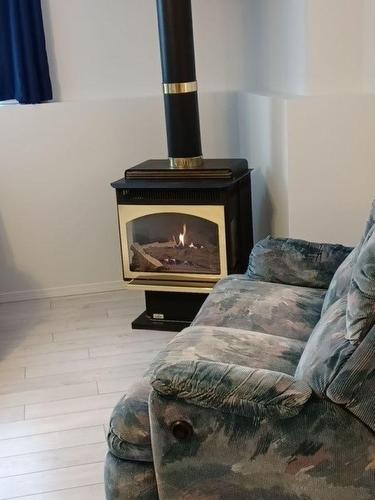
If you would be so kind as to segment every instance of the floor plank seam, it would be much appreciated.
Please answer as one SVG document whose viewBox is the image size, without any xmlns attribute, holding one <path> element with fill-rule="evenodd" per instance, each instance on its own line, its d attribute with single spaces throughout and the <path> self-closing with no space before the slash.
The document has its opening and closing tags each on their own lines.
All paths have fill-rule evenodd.
<svg viewBox="0 0 375 500">
<path fill-rule="evenodd" d="M 103 486 L 104 488 L 104 482 L 100 482 L 96 483 L 90 483 L 85 485 L 66 488 L 50 490 L 51 491 L 45 491 L 41 493 L 35 493 L 31 495 L 27 495 L 27 497 L 31 497 L 29 498 L 40 496 L 41 494 L 45 494 L 58 493 L 68 491 L 78 490 L 82 488 L 90 487 L 95 486 Z M 20 495 L 22 496 L 13 497 L 9 497 L 2 500 L 14 500 L 25 497 L 25 495 Z"/>
<path fill-rule="evenodd" d="M 79 346 L 79 345 L 63 351 L 58 351 L 50 353 L 34 354 L 15 354 L 17 355 L 11 354 L 7 359 L 7 363 L 9 359 L 9 365 L 11 365 L 11 361 L 16 360 L 23 357 L 34 357 L 43 356 L 47 357 L 49 355 L 60 354 L 64 354 L 68 355 L 68 353 L 76 351 L 84 351 L 89 349 L 88 347 L 84 346 Z M 0 362 L 0 369 L 5 368 L 1 366 L 2 362 Z M 25 367 L 29 366 L 31 365 L 25 365 L 27 366 Z M 39 363 L 42 364 L 44 363 Z"/>
<path fill-rule="evenodd" d="M 39 470 L 35 472 L 29 472 L 22 474 L 16 474 L 16 475 L 0 477 L 0 484 L 1 486 L 1 481 L 7 479 L 28 476 L 35 474 L 41 474 L 45 472 L 56 472 L 54 471 L 73 469 L 73 468 L 92 465 L 99 464 L 104 464 L 103 459 L 100 460 L 87 462 L 77 465 L 78 464 L 67 466 L 60 467 L 50 468 L 52 469 Z"/>
<path fill-rule="evenodd" d="M 74 427 L 70 427 L 66 429 L 58 430 L 47 432 L 40 432 L 36 433 L 28 434 L 17 435 L 12 437 L 0 438 L 0 442 L 14 439 L 25 438 L 33 436 L 39 436 L 47 434 L 51 434 L 57 432 L 62 432 L 71 430 L 86 429 L 92 427 L 103 425 L 99 423 L 97 424 L 92 424 L 84 426 Z M 17 422 L 24 422 L 31 423 L 32 419 L 23 421 L 21 420 Z M 78 412 L 81 413 L 90 413 L 97 410 L 89 410 L 85 412 Z M 107 410 L 111 411 L 113 408 L 102 408 L 101 410 Z M 68 414 L 57 415 L 62 416 L 74 415 L 74 413 Z M 41 417 L 44 418 L 54 418 L 52 417 Z M 4 425 L 9 425 L 7 424 L 1 424 Z"/>
<path fill-rule="evenodd" d="M 93 409 L 87 410 L 83 410 L 79 412 L 76 411 L 63 413 L 53 414 L 46 416 L 41 417 L 37 417 L 37 419 L 58 417 L 71 416 L 75 414 L 76 413 L 88 413 L 94 411 L 101 410 L 105 410 L 110 409 L 106 406 L 102 407 L 97 407 Z M 19 420 L 14 423 L 21 422 L 27 422 L 29 423 L 36 419 L 34 418 L 26 418 L 23 420 Z M 107 394 L 111 394 L 113 393 L 109 393 Z M 1 443 L 1 439 L 0 437 L 0 441 Z M 25 436 L 20 436 L 23 437 Z"/>
<path fill-rule="evenodd" d="M 54 451 L 65 450 L 73 449 L 78 447 L 85 446 L 96 445 L 101 444 L 106 442 L 107 441 L 102 439 L 102 440 L 95 441 L 81 445 L 74 445 L 55 448 L 49 448 L 45 450 L 40 451 L 36 451 L 21 453 L 16 455 L 12 455 L 0 457 L 0 461 L 1 460 L 9 458 L 15 458 L 24 456 L 35 455 Z M 103 423 L 103 427 L 105 430 L 105 427 Z M 9 477 L 13 477 L 11 476 L 6 476 Z"/>
<path fill-rule="evenodd" d="M 27 405 L 28 406 L 38 404 L 46 403 L 46 404 L 54 402 L 62 401 L 70 399 L 76 399 L 93 396 L 97 394 L 89 394 L 81 396 L 74 396 L 66 397 L 55 399 L 50 399 L 43 401 L 36 401 L 32 403 L 24 403 L 20 402 L 17 404 L 12 403 L 8 405 L 1 406 L 1 399 L 7 399 L 4 397 L 10 397 L 10 395 L 16 395 L 26 393 L 31 393 L 40 389 L 31 389 L 28 391 L 23 391 L 7 393 L 0 393 L 0 409 L 11 408 L 17 406 Z M 82 386 L 90 384 L 90 382 L 85 383 L 81 384 L 61 385 L 48 388 L 57 390 L 62 388 Z M 93 384 L 96 382 L 94 381 L 91 383 Z"/>
<path fill-rule="evenodd" d="M 91 425 L 82 427 L 82 426 L 75 427 L 72 429 L 66 429 L 61 431 L 57 431 L 41 432 L 38 434 L 29 434 L 25 436 L 20 436 L 9 438 L 3 438 L 5 439 L 0 438 L 0 443 L 3 441 L 10 441 L 13 439 L 19 439 L 36 436 L 46 436 L 50 434 L 55 434 L 59 432 L 77 431 L 85 429 L 88 429 L 96 427 L 100 427 L 105 424 L 98 424 L 94 425 Z M 11 456 L 13 455 L 8 455 Z"/>
</svg>

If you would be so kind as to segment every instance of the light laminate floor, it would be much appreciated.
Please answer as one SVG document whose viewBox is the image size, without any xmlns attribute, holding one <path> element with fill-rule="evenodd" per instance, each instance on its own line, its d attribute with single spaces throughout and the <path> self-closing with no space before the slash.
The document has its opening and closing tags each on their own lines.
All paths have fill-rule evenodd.
<svg viewBox="0 0 375 500">
<path fill-rule="evenodd" d="M 154 355 L 173 337 L 173 333 L 130 330 L 130 322 L 145 308 L 142 294 L 120 291 L 115 292 L 13 303 L 0 304 L 0 499 L 39 500 L 104 500 L 103 463 L 106 452 L 105 433 L 109 416 L 114 405 L 131 384 L 141 375 Z"/>
</svg>

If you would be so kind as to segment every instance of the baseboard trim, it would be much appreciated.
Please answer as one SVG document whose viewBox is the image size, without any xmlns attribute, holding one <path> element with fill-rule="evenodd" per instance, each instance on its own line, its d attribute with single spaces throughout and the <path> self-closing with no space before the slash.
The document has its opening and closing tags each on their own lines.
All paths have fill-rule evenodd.
<svg viewBox="0 0 375 500">
<path fill-rule="evenodd" d="M 125 287 L 124 281 L 114 281 L 110 282 L 94 283 L 73 285 L 61 287 L 28 290 L 3 293 L 0 294 L 0 303 L 15 302 L 40 299 L 89 294 L 123 290 Z"/>
</svg>

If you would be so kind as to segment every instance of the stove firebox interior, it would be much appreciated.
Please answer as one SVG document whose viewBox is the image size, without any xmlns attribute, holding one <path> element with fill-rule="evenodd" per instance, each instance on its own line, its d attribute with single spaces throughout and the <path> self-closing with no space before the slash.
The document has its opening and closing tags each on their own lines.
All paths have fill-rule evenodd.
<svg viewBox="0 0 375 500">
<path fill-rule="evenodd" d="M 158 213 L 141 217 L 127 224 L 127 233 L 129 265 L 130 271 L 142 273 L 153 272 L 220 275 L 220 250 L 218 225 L 204 218 L 187 214 L 183 212 L 178 213 L 176 206 L 176 211 L 169 213 Z"/>
<path fill-rule="evenodd" d="M 179 331 L 190 324 L 210 291 L 218 280 L 232 273 L 243 273 L 246 269 L 249 252 L 252 246 L 251 175 L 246 159 L 202 159 L 192 17 L 191 0 L 157 0 L 157 3 L 169 160 L 149 160 L 125 171 L 125 177 L 111 184 L 116 190 L 123 273 L 128 288 L 145 291 L 146 311 L 132 323 L 133 328 Z"/>
</svg>

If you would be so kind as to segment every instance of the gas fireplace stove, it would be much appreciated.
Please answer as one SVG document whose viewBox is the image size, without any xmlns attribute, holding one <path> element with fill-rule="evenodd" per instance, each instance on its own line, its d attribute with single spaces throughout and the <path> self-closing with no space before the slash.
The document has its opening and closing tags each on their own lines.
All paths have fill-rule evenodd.
<svg viewBox="0 0 375 500">
<path fill-rule="evenodd" d="M 189 325 L 216 282 L 231 273 L 245 272 L 249 252 L 252 246 L 251 179 L 247 161 L 242 159 L 203 159 L 201 145 L 191 5 L 191 0 L 157 0 L 169 156 L 169 160 L 150 160 L 126 170 L 123 178 L 111 184 L 116 189 L 123 270 L 123 276 L 128 288 L 145 291 L 146 311 L 132 323 L 133 328 L 179 331 Z"/>
</svg>

